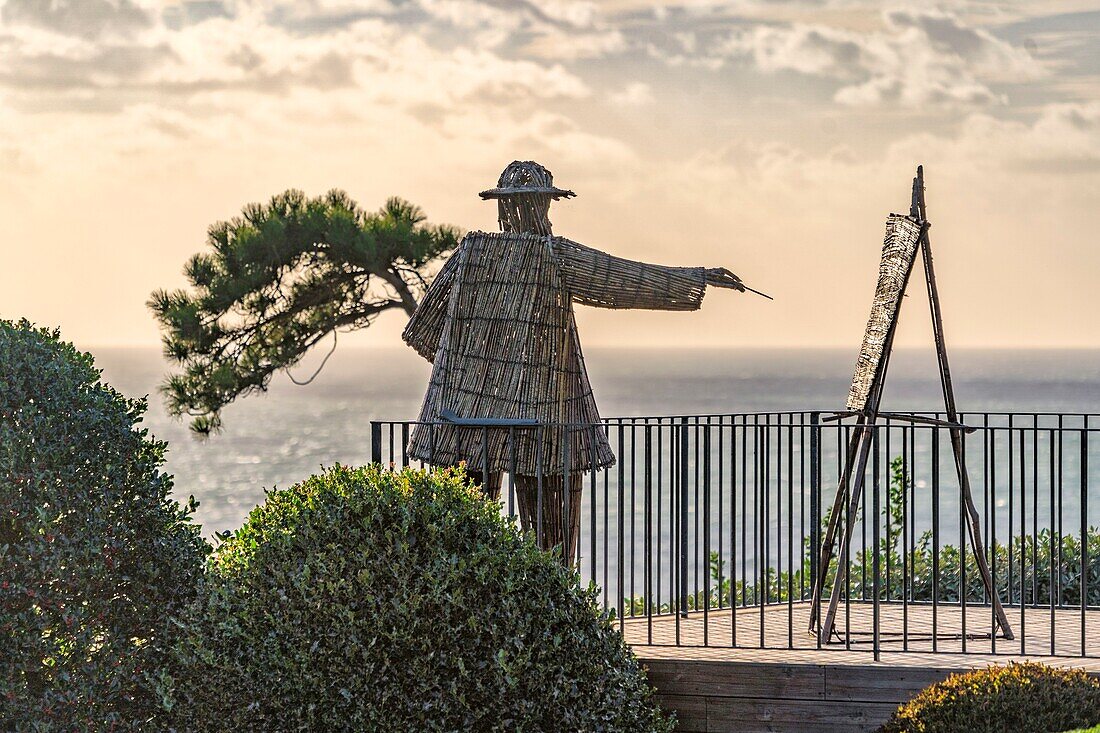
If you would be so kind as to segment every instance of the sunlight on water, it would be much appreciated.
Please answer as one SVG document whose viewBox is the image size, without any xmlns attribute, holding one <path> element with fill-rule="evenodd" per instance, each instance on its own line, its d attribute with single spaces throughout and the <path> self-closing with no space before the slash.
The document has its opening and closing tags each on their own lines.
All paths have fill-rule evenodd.
<svg viewBox="0 0 1100 733">
<path fill-rule="evenodd" d="M 93 351 L 107 381 L 129 396 L 151 395 L 146 424 L 156 436 L 169 442 L 168 471 L 174 475 L 177 496 L 195 495 L 201 503 L 197 516 L 206 535 L 236 527 L 269 487 L 286 487 L 333 463 L 360 464 L 369 460 L 370 419 L 415 420 L 431 366 L 408 349 L 354 350 L 339 351 L 314 384 L 299 388 L 280 374 L 267 394 L 245 397 L 224 412 L 225 431 L 203 443 L 191 437 L 185 423 L 167 417 L 156 388 L 168 368 L 157 349 L 101 349 Z M 847 395 L 854 354 L 841 350 L 590 350 L 585 358 L 603 416 L 683 414 L 772 410 L 838 409 Z M 1044 410 L 1073 412 L 1100 411 L 1100 351 L 960 351 L 952 355 L 957 397 L 960 410 Z M 898 351 L 894 356 L 883 405 L 893 409 L 936 409 L 941 400 L 932 351 Z"/>
</svg>

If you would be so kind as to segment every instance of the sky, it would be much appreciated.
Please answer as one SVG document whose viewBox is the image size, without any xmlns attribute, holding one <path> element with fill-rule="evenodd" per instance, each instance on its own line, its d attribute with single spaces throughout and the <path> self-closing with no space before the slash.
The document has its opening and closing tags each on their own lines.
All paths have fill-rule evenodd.
<svg viewBox="0 0 1100 733">
<path fill-rule="evenodd" d="M 512 159 L 535 159 L 553 170 L 555 183 L 579 194 L 551 209 L 556 233 L 621 256 L 667 264 L 726 266 L 776 301 L 725 291 L 709 292 L 697 314 L 577 310 L 583 342 L 603 346 L 857 346 L 871 303 L 886 213 L 906 210 L 915 165 L 925 165 L 929 219 L 949 344 L 964 347 L 1100 347 L 1100 241 L 1100 12 L 1095 2 L 966 0 L 899 5 L 853 0 L 734 1 L 566 0 L 5 0 L 0 6 L 0 315 L 57 327 L 79 345 L 156 345 L 160 335 L 144 303 L 153 289 L 182 287 L 184 261 L 204 247 L 207 227 L 290 187 L 315 195 L 340 187 L 369 210 L 397 194 L 421 206 L 432 222 L 495 230 L 495 207 L 477 197 Z M 918 286 L 905 303 L 898 344 L 931 344 L 926 304 Z M 394 311 L 349 341 L 364 346 L 397 345 L 404 317 Z"/>
</svg>

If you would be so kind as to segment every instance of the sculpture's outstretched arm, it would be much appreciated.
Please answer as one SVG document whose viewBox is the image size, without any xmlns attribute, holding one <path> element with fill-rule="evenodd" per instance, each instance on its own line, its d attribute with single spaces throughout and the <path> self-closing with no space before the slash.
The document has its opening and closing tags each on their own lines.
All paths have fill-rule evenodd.
<svg viewBox="0 0 1100 733">
<path fill-rule="evenodd" d="M 724 270 L 695 267 L 678 267 L 650 264 L 619 258 L 560 237 L 550 240 L 566 286 L 571 292 L 575 301 L 591 306 L 619 309 L 693 310 L 699 309 L 707 285 L 736 288 L 736 276 Z"/>
<path fill-rule="evenodd" d="M 461 245 L 448 259 L 434 279 L 402 333 L 402 339 L 428 361 L 434 361 L 442 334 L 449 306 L 451 291 L 462 252 Z"/>
</svg>

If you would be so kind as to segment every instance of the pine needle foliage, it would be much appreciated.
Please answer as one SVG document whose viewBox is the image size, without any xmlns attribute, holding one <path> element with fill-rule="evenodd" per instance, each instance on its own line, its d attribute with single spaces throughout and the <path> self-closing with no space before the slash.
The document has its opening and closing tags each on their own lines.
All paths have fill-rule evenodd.
<svg viewBox="0 0 1100 733">
<path fill-rule="evenodd" d="M 184 270 L 192 290 L 155 291 L 147 303 L 162 327 L 165 355 L 182 369 L 168 377 L 162 388 L 170 413 L 192 417 L 192 429 L 203 436 L 221 427 L 220 410 L 240 396 L 266 390 L 274 373 L 296 365 L 306 352 L 331 334 L 368 327 L 384 310 L 399 309 L 411 316 L 440 258 L 456 247 L 459 233 L 454 227 L 428 224 L 421 208 L 399 198 L 390 198 L 380 210 L 367 213 L 343 191 L 336 190 L 311 199 L 299 190 L 287 190 L 264 204 L 247 205 L 239 217 L 213 224 L 208 231 L 207 250 L 192 256 Z"/>
</svg>

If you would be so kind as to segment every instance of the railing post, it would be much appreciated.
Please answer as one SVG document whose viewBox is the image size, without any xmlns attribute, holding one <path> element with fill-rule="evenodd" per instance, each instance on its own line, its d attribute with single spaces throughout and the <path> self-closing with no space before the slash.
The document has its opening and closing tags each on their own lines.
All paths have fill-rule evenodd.
<svg viewBox="0 0 1100 733">
<path fill-rule="evenodd" d="M 1080 466 L 1079 470 L 1080 492 L 1080 598 L 1080 652 L 1082 657 L 1087 655 L 1087 642 L 1088 636 L 1086 627 L 1088 600 L 1088 574 L 1089 570 L 1088 525 L 1088 473 L 1089 469 L 1088 452 L 1089 433 L 1088 428 L 1088 415 L 1083 417 L 1083 427 L 1080 433 Z M 1021 586 L 1021 607 L 1023 604 L 1023 590 Z"/>
<path fill-rule="evenodd" d="M 879 578 L 881 570 L 880 562 L 881 548 L 880 522 L 881 506 L 881 492 L 880 469 L 881 465 L 879 431 L 878 427 L 873 429 L 872 437 L 873 455 L 873 461 L 872 502 L 873 506 L 872 557 L 872 581 L 873 625 L 872 633 L 873 641 L 873 654 L 875 662 L 880 661 L 880 645 L 881 611 L 879 595 L 880 591 Z M 961 593 L 965 596 L 965 588 Z M 865 594 L 866 588 L 861 590 Z"/>
<path fill-rule="evenodd" d="M 571 566 L 573 559 L 571 550 L 572 534 L 571 478 L 570 469 L 571 454 L 570 456 L 571 425 L 564 425 L 563 430 L 563 436 L 562 459 L 563 463 L 562 480 L 562 505 L 560 512 L 562 531 L 562 561 L 567 566 Z"/>
<path fill-rule="evenodd" d="M 820 547 L 821 509 L 821 439 L 820 412 L 815 411 L 810 413 L 810 553 L 810 577 L 813 583 L 817 584 Z M 811 595 L 815 591 L 811 585 Z"/>
<path fill-rule="evenodd" d="M 626 474 L 623 459 L 625 455 L 625 437 L 623 419 L 619 418 L 616 422 L 616 427 L 618 431 L 617 440 L 618 471 L 617 480 L 618 495 L 617 512 L 617 587 L 619 591 L 618 596 L 620 600 L 619 610 L 620 630 L 622 630 L 625 617 L 626 575 L 625 569 L 626 555 L 625 550 L 626 530 L 625 517 L 626 513 L 625 496 L 625 481 Z M 633 610 L 633 599 L 631 599 L 631 607 Z"/>
<path fill-rule="evenodd" d="M 689 441 L 688 418 L 682 416 L 680 428 L 680 544 L 679 550 L 681 611 L 681 615 L 686 617 L 688 612 L 688 530 L 689 526 L 688 513 L 689 502 L 688 497 L 689 469 L 688 465 L 689 453 Z"/>
<path fill-rule="evenodd" d="M 543 426 L 540 422 L 536 427 L 536 478 L 537 484 L 535 518 L 535 528 L 536 544 L 540 549 L 544 549 L 544 488 L 543 463 L 544 439 Z"/>
<path fill-rule="evenodd" d="M 371 421 L 371 464 L 382 464 L 382 423 L 379 421 Z"/>
</svg>

